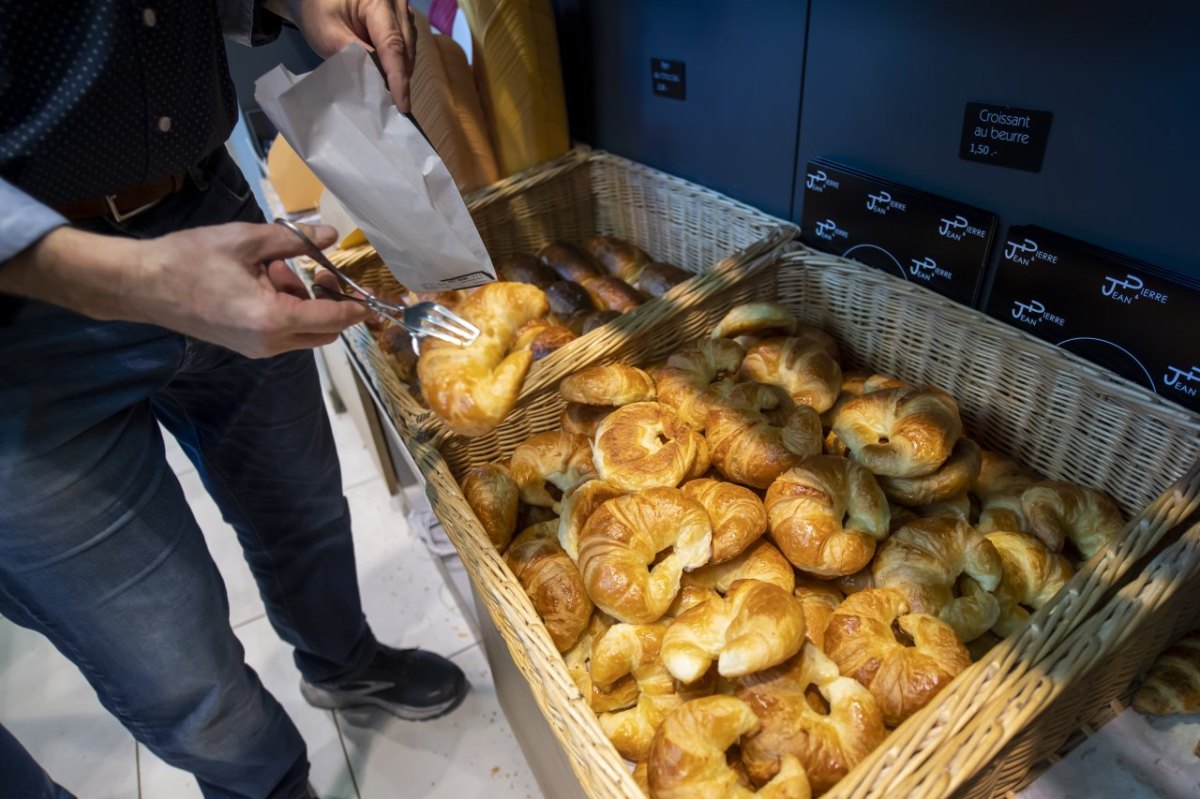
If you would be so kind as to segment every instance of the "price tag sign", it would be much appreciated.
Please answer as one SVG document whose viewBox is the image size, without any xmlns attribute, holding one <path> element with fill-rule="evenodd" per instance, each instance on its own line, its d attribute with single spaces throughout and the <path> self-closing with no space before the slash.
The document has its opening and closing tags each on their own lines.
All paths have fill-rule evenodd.
<svg viewBox="0 0 1200 799">
<path fill-rule="evenodd" d="M 1051 112 L 982 103 L 967 103 L 959 155 L 961 159 L 1039 173 L 1042 165 L 1052 118 Z"/>
<path fill-rule="evenodd" d="M 680 100 L 686 100 L 686 70 L 684 62 L 664 59 L 651 58 L 650 62 L 652 81 L 652 90 L 655 95 Z"/>
</svg>

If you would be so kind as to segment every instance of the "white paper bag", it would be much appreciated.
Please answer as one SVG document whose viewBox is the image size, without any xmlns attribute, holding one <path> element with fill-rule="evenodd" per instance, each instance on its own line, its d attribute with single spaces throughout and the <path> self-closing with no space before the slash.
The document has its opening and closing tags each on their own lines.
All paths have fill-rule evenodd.
<svg viewBox="0 0 1200 799">
<path fill-rule="evenodd" d="M 366 50 L 353 43 L 309 73 L 296 76 L 280 65 L 256 81 L 255 99 L 286 139 L 357 223 L 399 282 L 416 291 L 435 291 L 476 286 L 495 279 L 494 268 L 451 174 L 419 130 L 396 110 L 381 75 Z"/>
</svg>

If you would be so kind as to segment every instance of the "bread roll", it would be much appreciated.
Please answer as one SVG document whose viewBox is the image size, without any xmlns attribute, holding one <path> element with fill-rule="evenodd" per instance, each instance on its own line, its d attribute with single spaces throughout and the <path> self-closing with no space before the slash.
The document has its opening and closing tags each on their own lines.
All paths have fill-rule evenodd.
<svg viewBox="0 0 1200 799">
<path fill-rule="evenodd" d="M 723 595 L 729 592 L 735 583 L 741 580 L 754 580 L 775 585 L 788 592 L 793 592 L 795 584 L 795 573 L 792 566 L 777 548 L 764 538 L 760 538 L 751 544 L 747 549 L 731 559 L 718 563 L 710 563 L 684 575 L 682 584 L 686 587 L 698 587 L 718 592 Z"/>
<path fill-rule="evenodd" d="M 616 277 L 606 275 L 592 278 L 583 281 L 582 285 L 595 306 L 602 310 L 608 310 L 623 313 L 637 307 L 644 302 L 645 298 L 634 288 Z"/>
<path fill-rule="evenodd" d="M 676 266 L 660 262 L 651 262 L 642 269 L 633 284 L 635 288 L 645 295 L 651 297 L 658 297 L 665 294 L 677 285 L 689 279 L 695 275 Z"/>
<path fill-rule="evenodd" d="M 588 294 L 580 284 L 566 280 L 555 280 L 546 289 L 547 297 L 551 311 L 561 319 L 566 319 L 577 313 L 589 313 L 596 307 Z M 577 335 L 581 333 L 581 326 L 579 330 L 573 330 Z"/>
<path fill-rule="evenodd" d="M 955 445 L 946 461 L 932 474 L 921 477 L 879 477 L 879 483 L 889 500 L 908 506 L 923 506 L 944 502 L 953 498 L 961 498 L 965 502 L 967 489 L 974 483 L 980 472 L 981 452 L 978 444 L 962 436 Z"/>
<path fill-rule="evenodd" d="M 732 308 L 713 329 L 710 334 L 711 338 L 736 338 L 742 336 L 751 336 L 757 338 L 782 335 L 794 335 L 800 322 L 783 305 L 773 302 L 756 302 L 743 304 Z"/>
<path fill-rule="evenodd" d="M 510 467 L 511 474 L 520 489 L 522 501 L 528 504 L 557 509 L 562 495 L 596 476 L 589 443 L 586 437 L 561 431 L 550 431 L 533 435 L 514 450 Z"/>
<path fill-rule="evenodd" d="M 811 407 L 820 414 L 832 407 L 840 392 L 842 383 L 842 372 L 837 360 L 837 345 L 825 331 L 805 325 L 799 325 L 796 334 L 786 337 L 777 337 L 762 339 L 748 348 L 739 372 L 743 379 L 776 385 L 786 390 L 795 403 Z"/>
<path fill-rule="evenodd" d="M 564 326 L 560 325 L 550 325 L 543 329 L 532 341 L 529 348 L 535 361 L 540 360 L 574 341 L 577 337 L 574 333 Z"/>
<path fill-rule="evenodd" d="M 572 402 L 567 404 L 560 416 L 560 425 L 564 431 L 586 435 L 589 439 L 593 437 L 601 422 L 614 410 L 616 406 L 590 405 Z"/>
<path fill-rule="evenodd" d="M 604 274 L 603 267 L 589 254 L 572 244 L 565 242 L 555 242 L 545 246 L 538 254 L 539 260 L 558 274 L 562 279 L 580 284 L 586 280 Z"/>
<path fill-rule="evenodd" d="M 634 244 L 614 236 L 595 236 L 585 242 L 584 247 L 603 267 L 611 275 L 628 284 L 634 283 L 641 271 L 651 260 L 648 255 Z"/>
<path fill-rule="evenodd" d="M 684 492 L 701 503 L 709 514 L 713 529 L 712 556 L 710 563 L 717 564 L 726 562 L 740 554 L 761 537 L 767 528 L 767 515 L 761 499 L 753 492 L 739 485 L 707 478 L 687 481 L 681 488 Z"/>
<path fill-rule="evenodd" d="M 544 290 L 548 290 L 551 285 L 559 281 L 559 277 L 553 270 L 546 266 L 533 256 L 526 254 L 518 254 L 501 258 L 495 262 L 498 280 L 532 284 Z"/>
<path fill-rule="evenodd" d="M 675 409 L 681 419 L 696 429 L 703 430 L 707 420 L 707 414 L 733 387 L 731 376 L 736 375 L 745 353 L 741 346 L 729 339 L 699 340 L 687 345 L 671 355 L 663 366 L 651 370 L 655 380 L 659 401 Z"/>
</svg>

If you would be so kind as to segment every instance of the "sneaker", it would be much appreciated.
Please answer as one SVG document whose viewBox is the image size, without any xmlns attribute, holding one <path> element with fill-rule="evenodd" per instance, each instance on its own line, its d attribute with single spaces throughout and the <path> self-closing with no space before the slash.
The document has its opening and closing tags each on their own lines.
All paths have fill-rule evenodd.
<svg viewBox="0 0 1200 799">
<path fill-rule="evenodd" d="M 370 706 L 377 707 L 405 720 L 425 720 L 442 716 L 455 708 L 462 702 L 469 688 L 465 675 L 454 663 L 436 654 L 418 649 L 399 650 L 379 645 L 366 673 L 359 680 L 338 684 L 315 684 L 302 679 L 300 688 L 304 699 L 314 707 L 331 710 Z"/>
</svg>

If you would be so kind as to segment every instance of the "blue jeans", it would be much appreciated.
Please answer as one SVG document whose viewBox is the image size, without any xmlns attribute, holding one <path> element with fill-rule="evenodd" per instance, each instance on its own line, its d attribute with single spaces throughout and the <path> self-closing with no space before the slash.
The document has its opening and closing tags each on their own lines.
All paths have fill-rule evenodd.
<svg viewBox="0 0 1200 799">
<path fill-rule="evenodd" d="M 50 305 L 25 301 L 0 329 L 0 612 L 16 623 L 40 632 L 80 668 L 104 704 L 142 744 L 166 761 L 195 774 L 206 797 L 291 797 L 303 795 L 309 771 L 305 746 L 291 720 L 249 667 L 230 625 L 226 591 L 176 477 L 168 467 L 158 421 L 175 435 L 239 538 L 275 631 L 295 649 L 295 662 L 306 679 L 319 683 L 352 680 L 368 665 L 376 644 L 361 610 L 347 504 L 342 494 L 338 461 L 311 351 L 256 360 L 153 326 L 91 320 Z M 223 151 L 207 159 L 188 187 L 112 233 L 141 237 L 234 220 L 262 221 L 244 179 Z M 27 796 L 59 795 L 11 736 L 0 734 L 0 774 L 32 774 Z"/>
</svg>

